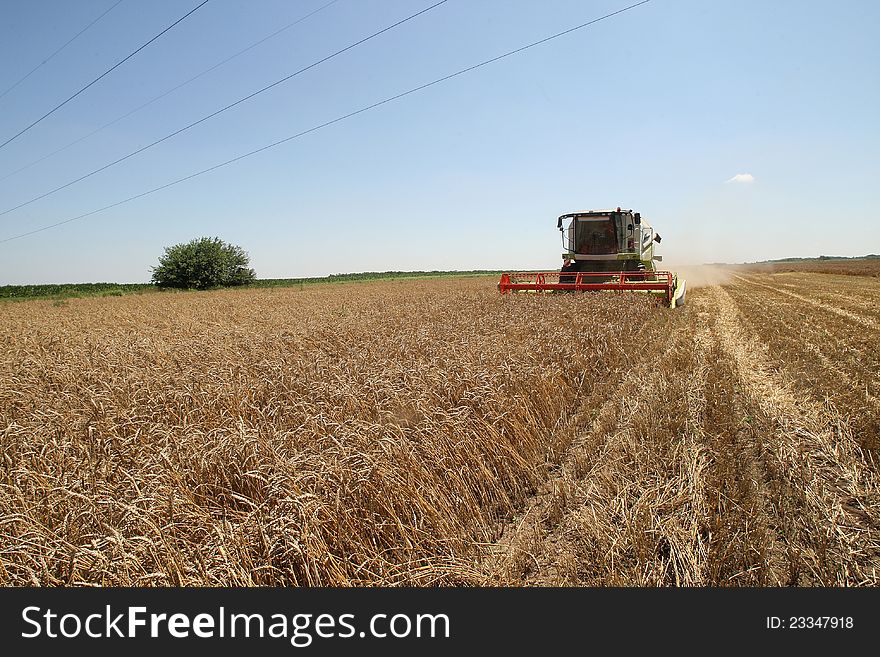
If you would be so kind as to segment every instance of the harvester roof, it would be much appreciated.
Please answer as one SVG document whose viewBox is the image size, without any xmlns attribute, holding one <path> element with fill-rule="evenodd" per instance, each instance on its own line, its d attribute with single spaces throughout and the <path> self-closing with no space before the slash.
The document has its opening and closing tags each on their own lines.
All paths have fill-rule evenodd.
<svg viewBox="0 0 880 657">
<path fill-rule="evenodd" d="M 613 214 L 617 212 L 631 212 L 633 211 L 625 208 L 610 208 L 606 210 L 585 210 L 581 212 L 568 212 L 560 216 L 567 217 L 575 217 L 586 214 Z"/>
<path fill-rule="evenodd" d="M 629 209 L 625 209 L 617 208 L 615 209 L 595 210 L 567 213 L 560 216 L 560 218 L 564 218 L 582 216 L 606 216 L 610 214 L 623 212 L 630 213 L 633 211 Z"/>
</svg>

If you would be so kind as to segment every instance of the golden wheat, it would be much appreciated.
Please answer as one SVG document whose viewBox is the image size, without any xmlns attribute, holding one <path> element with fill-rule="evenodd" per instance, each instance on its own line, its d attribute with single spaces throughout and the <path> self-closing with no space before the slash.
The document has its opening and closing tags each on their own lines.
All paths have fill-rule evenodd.
<svg viewBox="0 0 880 657">
<path fill-rule="evenodd" d="M 554 456 L 565 450 L 566 436 L 556 430 L 565 423 L 575 400 L 622 366 L 625 352 L 653 311 L 651 302 L 629 303 L 615 297 L 501 297 L 484 282 L 455 281 L 163 295 L 16 304 L 3 307 L 0 399 L 3 455 L 0 477 L 0 580 L 7 585 L 332 585 L 469 583 L 477 577 L 467 558 L 477 543 L 495 540 L 501 522 L 534 490 Z"/>
<path fill-rule="evenodd" d="M 859 399 L 876 398 L 877 334 L 867 323 L 877 319 L 861 278 L 797 273 L 780 275 L 748 273 L 693 290 L 686 306 L 672 312 L 637 294 L 499 295 L 491 279 L 454 279 L 80 299 L 61 304 L 40 301 L 0 305 L 0 582 L 4 585 L 218 586 L 267 585 L 393 586 L 398 585 L 876 585 L 880 553 L 880 489 L 874 449 L 878 408 Z M 834 312 L 823 305 L 824 297 L 841 300 Z M 817 303 L 799 302 L 815 290 Z"/>
</svg>

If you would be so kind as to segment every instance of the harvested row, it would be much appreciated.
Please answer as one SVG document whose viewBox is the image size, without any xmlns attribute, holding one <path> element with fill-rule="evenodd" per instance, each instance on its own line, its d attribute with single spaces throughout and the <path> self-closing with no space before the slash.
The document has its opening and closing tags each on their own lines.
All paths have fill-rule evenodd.
<svg viewBox="0 0 880 657">
<path fill-rule="evenodd" d="M 822 309 L 806 313 L 802 303 L 784 294 L 778 294 L 770 286 L 760 287 L 750 284 L 729 286 L 725 288 L 736 303 L 748 327 L 768 346 L 774 362 L 785 370 L 797 388 L 821 401 L 828 401 L 845 417 L 868 458 L 880 467 L 880 354 L 880 330 L 873 330 L 845 316 Z"/>
<path fill-rule="evenodd" d="M 710 289 L 717 311 L 719 340 L 724 351 L 732 362 L 747 399 L 756 410 L 761 431 L 766 469 L 777 486 L 771 497 L 781 521 L 776 528 L 789 550 L 789 585 L 878 585 L 877 563 L 880 558 L 880 478 L 869 462 L 846 420 L 831 407 L 800 391 L 772 367 L 765 345 L 746 329 L 734 300 L 722 287 Z"/>
<path fill-rule="evenodd" d="M 762 288 L 769 290 L 780 296 L 784 296 L 795 300 L 805 308 L 813 307 L 821 310 L 825 313 L 833 313 L 863 327 L 871 329 L 877 328 L 876 322 L 870 317 L 858 312 L 854 312 L 838 304 L 827 303 L 820 300 L 812 289 L 802 289 L 792 284 L 776 282 L 772 285 L 758 280 L 756 276 L 747 277 L 734 275 L 734 278 L 751 286 Z"/>
<path fill-rule="evenodd" d="M 880 550 L 880 491 L 876 472 L 869 467 L 844 418 L 796 391 L 770 368 L 763 344 L 749 331 L 739 310 L 724 290 L 718 286 L 692 291 L 688 307 L 656 320 L 661 330 L 652 335 L 653 359 L 635 362 L 622 387 L 591 415 L 585 408 L 578 414 L 581 430 L 561 465 L 495 546 L 486 549 L 485 566 L 497 581 L 531 585 L 704 585 L 717 586 L 876 585 Z M 743 293 L 743 284 L 729 287 Z"/>
</svg>

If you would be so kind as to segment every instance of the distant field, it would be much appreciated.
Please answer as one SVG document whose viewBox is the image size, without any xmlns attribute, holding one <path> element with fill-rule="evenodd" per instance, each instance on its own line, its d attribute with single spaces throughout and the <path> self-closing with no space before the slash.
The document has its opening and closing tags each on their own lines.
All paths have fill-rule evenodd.
<svg viewBox="0 0 880 657">
<path fill-rule="evenodd" d="M 0 300 L 45 299 L 64 299 L 88 296 L 119 296 L 123 294 L 152 292 L 159 291 L 153 284 L 81 283 L 77 284 L 12 285 L 0 286 Z M 476 276 L 501 273 L 481 270 L 472 271 L 426 271 L 404 272 L 396 271 L 343 274 L 330 275 L 326 277 L 271 279 L 259 279 L 246 287 L 254 288 L 299 286 L 320 283 L 336 283 L 360 281 L 457 276 Z"/>
<path fill-rule="evenodd" d="M 0 286 L 0 300 L 44 299 L 53 298 L 58 299 L 85 296 L 119 296 L 123 294 L 148 292 L 156 290 L 155 286 L 148 284 L 85 283 L 81 284 L 54 284 L 32 285 L 8 285 Z"/>
<path fill-rule="evenodd" d="M 773 273 L 732 269 L 690 289 L 685 307 L 670 311 L 641 296 L 611 294 L 499 295 L 493 277 L 481 276 L 76 299 L 61 304 L 40 300 L 4 305 L 0 324 L 0 585 L 26 586 L 326 585 L 875 586 L 880 582 L 880 294 L 875 277 L 793 271 Z"/>
<path fill-rule="evenodd" d="M 831 259 L 811 259 L 788 262 L 784 261 L 743 265 L 735 266 L 742 269 L 769 273 L 800 272 L 808 272 L 858 276 L 865 276 L 880 277 L 880 256 L 871 258 Z"/>
</svg>

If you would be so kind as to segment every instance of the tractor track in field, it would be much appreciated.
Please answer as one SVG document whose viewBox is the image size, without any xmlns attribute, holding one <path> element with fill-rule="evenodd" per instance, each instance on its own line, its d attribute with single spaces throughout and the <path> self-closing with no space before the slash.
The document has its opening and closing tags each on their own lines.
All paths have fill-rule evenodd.
<svg viewBox="0 0 880 657">
<path fill-rule="evenodd" d="M 784 532 L 780 530 L 779 508 L 770 503 L 779 487 L 777 478 L 770 467 L 753 410 L 730 358 L 724 350 L 722 328 L 718 322 L 718 309 L 712 293 L 719 288 L 705 288 L 694 302 L 698 326 L 694 340 L 698 364 L 707 371 L 705 384 L 697 393 L 703 397 L 703 412 L 698 418 L 698 432 L 709 450 L 711 466 L 707 470 L 707 488 L 710 506 L 707 521 L 710 537 L 705 567 L 707 585 L 782 585 L 788 583 L 790 570 L 786 557 Z"/>
<path fill-rule="evenodd" d="M 486 553 L 490 579 L 514 585 L 626 585 L 769 586 L 802 585 L 877 585 L 880 556 L 880 491 L 876 471 L 869 466 L 845 419 L 828 405 L 793 387 L 770 359 L 767 345 L 748 329 L 735 299 L 720 285 L 692 290 L 687 306 L 675 312 L 652 357 L 638 364 L 621 380 L 618 394 L 612 392 L 595 411 L 595 396 L 584 403 L 571 427 L 583 426 L 582 434 L 572 441 L 559 467 Z M 814 345 L 803 345 L 832 371 L 845 374 Z M 816 306 L 853 321 L 853 315 L 812 302 Z M 743 283 L 780 290 L 736 276 Z M 781 291 L 796 299 L 803 295 Z"/>
</svg>

